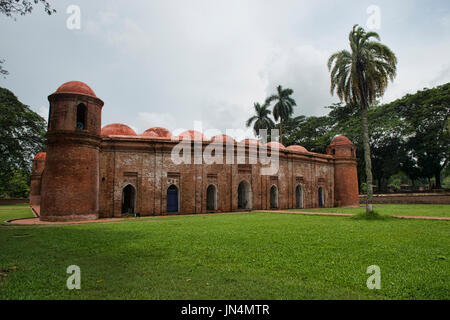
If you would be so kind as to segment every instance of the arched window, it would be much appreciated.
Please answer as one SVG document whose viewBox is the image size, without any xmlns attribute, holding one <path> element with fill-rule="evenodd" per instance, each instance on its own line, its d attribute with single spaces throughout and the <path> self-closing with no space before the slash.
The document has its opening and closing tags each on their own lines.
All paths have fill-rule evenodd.
<svg viewBox="0 0 450 320">
<path fill-rule="evenodd" d="M 271 187 L 270 192 L 270 205 L 271 209 L 277 209 L 278 207 L 278 190 L 276 186 L 275 185 Z"/>
<path fill-rule="evenodd" d="M 209 211 L 213 211 L 217 210 L 217 190 L 215 186 L 213 185 L 209 185 L 207 189 L 207 210 Z"/>
<path fill-rule="evenodd" d="M 135 210 L 136 198 L 136 193 L 135 189 L 132 185 L 128 184 L 123 190 L 122 195 L 122 214 L 134 214 Z"/>
<path fill-rule="evenodd" d="M 251 186 L 248 182 L 244 180 L 239 184 L 238 189 L 238 208 L 240 209 L 244 209 L 251 210 L 252 208 L 252 195 Z"/>
<path fill-rule="evenodd" d="M 303 207 L 303 191 L 301 186 L 299 184 L 296 188 L 296 208 L 298 209 L 302 209 Z"/>
<path fill-rule="evenodd" d="M 179 194 L 178 189 L 175 185 L 171 185 L 167 190 L 167 196 L 166 200 L 167 204 L 167 212 L 172 213 L 178 212 L 179 208 L 178 201 Z"/>
<path fill-rule="evenodd" d="M 86 107 L 84 104 L 80 104 L 77 106 L 77 110 L 76 129 L 79 130 L 85 130 L 86 128 Z"/>
</svg>

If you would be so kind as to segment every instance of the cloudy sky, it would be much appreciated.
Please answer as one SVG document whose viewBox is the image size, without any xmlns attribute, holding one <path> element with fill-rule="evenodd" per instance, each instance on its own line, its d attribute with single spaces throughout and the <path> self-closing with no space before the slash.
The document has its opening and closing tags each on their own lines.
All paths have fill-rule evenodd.
<svg viewBox="0 0 450 320">
<path fill-rule="evenodd" d="M 118 122 L 128 124 L 139 132 L 154 126 L 162 126 L 172 130 L 194 128 L 194 121 L 202 121 L 203 129 L 216 128 L 222 130 L 243 127 L 245 120 L 251 116 L 254 102 L 262 102 L 279 84 L 293 89 L 298 106 L 296 115 L 324 115 L 327 111 L 324 107 L 338 100 L 329 94 L 329 75 L 326 65 L 328 57 L 334 52 L 348 47 L 347 35 L 354 23 L 369 27 L 377 16 L 369 7 L 375 4 L 380 10 L 380 23 L 378 31 L 383 42 L 396 53 L 399 61 L 397 78 L 385 94 L 384 101 L 390 101 L 423 88 L 450 82 L 450 4 L 449 0 L 417 1 L 412 0 L 380 1 L 318 0 L 312 1 L 290 0 L 117 0 L 75 1 L 49 0 L 58 13 L 51 16 L 45 15 L 41 7 L 36 7 L 33 13 L 15 20 L 0 15 L 1 50 L 0 57 L 6 60 L 4 66 L 11 74 L 0 80 L 0 85 L 13 91 L 23 103 L 27 104 L 45 117 L 48 109 L 47 96 L 63 83 L 72 80 L 87 82 L 105 103 L 103 111 L 103 125 Z M 67 28 L 69 5 L 77 5 L 81 10 L 81 28 L 73 30 Z"/>
</svg>

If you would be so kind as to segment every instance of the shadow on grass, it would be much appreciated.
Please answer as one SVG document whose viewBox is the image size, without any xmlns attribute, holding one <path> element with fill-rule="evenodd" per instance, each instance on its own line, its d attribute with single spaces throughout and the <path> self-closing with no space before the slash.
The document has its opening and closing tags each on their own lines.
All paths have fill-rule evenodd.
<svg viewBox="0 0 450 320">
<path fill-rule="evenodd" d="M 374 210 L 372 212 L 368 213 L 365 212 L 357 214 L 350 218 L 357 220 L 361 220 L 380 221 L 386 221 L 394 219 L 392 216 L 384 215 L 381 214 Z"/>
</svg>

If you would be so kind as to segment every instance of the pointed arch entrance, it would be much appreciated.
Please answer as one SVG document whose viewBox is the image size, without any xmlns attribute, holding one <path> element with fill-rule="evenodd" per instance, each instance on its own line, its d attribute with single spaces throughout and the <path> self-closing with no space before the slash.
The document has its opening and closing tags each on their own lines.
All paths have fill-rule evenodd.
<svg viewBox="0 0 450 320">
<path fill-rule="evenodd" d="M 319 207 L 324 207 L 324 199 L 323 188 L 321 187 L 319 187 L 318 192 L 318 201 Z"/>
<path fill-rule="evenodd" d="M 299 184 L 296 188 L 296 208 L 298 209 L 302 209 L 304 205 L 303 204 L 303 190 L 301 186 Z"/>
<path fill-rule="evenodd" d="M 136 191 L 134 187 L 130 184 L 127 185 L 127 186 L 123 188 L 122 195 L 122 214 L 133 214 L 135 213 L 136 199 Z"/>
<path fill-rule="evenodd" d="M 252 208 L 252 192 L 250 183 L 244 180 L 242 181 L 241 181 L 238 187 L 238 209 L 242 209 L 251 210 Z"/>
<path fill-rule="evenodd" d="M 167 205 L 167 212 L 171 213 L 175 213 L 179 211 L 179 194 L 178 189 L 175 185 L 171 185 L 167 190 L 167 199 L 166 197 Z"/>
<path fill-rule="evenodd" d="M 278 209 L 278 188 L 274 185 L 273 185 L 270 190 L 270 208 L 273 209 Z"/>
<path fill-rule="evenodd" d="M 213 211 L 217 210 L 217 188 L 213 185 L 209 185 L 207 189 L 207 204 L 206 206 L 208 211 Z"/>
</svg>

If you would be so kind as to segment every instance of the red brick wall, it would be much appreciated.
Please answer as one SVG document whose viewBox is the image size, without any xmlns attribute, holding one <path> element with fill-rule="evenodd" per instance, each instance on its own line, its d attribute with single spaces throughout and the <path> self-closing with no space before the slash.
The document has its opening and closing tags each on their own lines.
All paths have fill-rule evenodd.
<svg viewBox="0 0 450 320">
<path fill-rule="evenodd" d="M 287 152 L 280 152 L 280 166 L 278 174 L 271 176 L 260 175 L 261 164 L 253 164 L 244 171 L 238 163 L 232 164 L 174 164 L 171 159 L 171 150 L 175 143 L 153 141 L 140 138 L 110 137 L 102 140 L 100 155 L 100 217 L 118 217 L 122 215 L 122 192 L 124 187 L 130 184 L 136 189 L 136 211 L 143 215 L 166 215 L 166 201 L 167 189 L 172 183 L 179 188 L 179 213 L 198 213 L 207 212 L 207 188 L 211 183 L 217 187 L 217 212 L 238 211 L 238 186 L 243 179 L 250 183 L 252 191 L 252 209 L 270 209 L 270 189 L 274 184 L 278 190 L 278 209 L 296 208 L 295 193 L 297 185 L 303 186 L 304 200 L 304 207 L 318 207 L 318 186 L 324 189 L 325 206 L 330 207 L 334 206 L 334 163 L 332 157 L 324 155 L 304 155 Z M 203 149 L 209 144 L 205 143 Z"/>
<path fill-rule="evenodd" d="M 394 194 L 374 195 L 373 200 L 373 204 L 384 204 L 382 203 L 391 204 L 450 204 L 450 193 L 436 193 L 432 194 Z M 364 204 L 366 201 L 366 196 L 359 196 L 361 204 Z"/>
<path fill-rule="evenodd" d="M 17 204 L 28 203 L 29 201 L 29 199 L 25 199 L 27 198 L 23 199 L 0 199 L 0 205 L 6 205 Z"/>
</svg>

